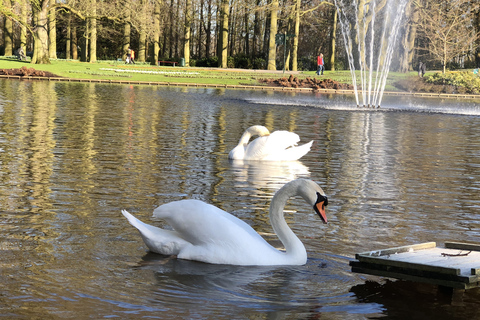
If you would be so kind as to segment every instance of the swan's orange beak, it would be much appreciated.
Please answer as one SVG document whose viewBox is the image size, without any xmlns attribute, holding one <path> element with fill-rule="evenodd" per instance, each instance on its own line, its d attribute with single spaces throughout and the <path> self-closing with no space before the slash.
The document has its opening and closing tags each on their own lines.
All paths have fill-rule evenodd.
<svg viewBox="0 0 480 320">
<path fill-rule="evenodd" d="M 328 223 L 325 211 L 325 205 L 323 200 L 322 202 L 316 203 L 314 207 L 315 211 L 326 225 L 327 221 Z"/>
<path fill-rule="evenodd" d="M 319 216 L 325 224 L 328 222 L 325 211 L 325 208 L 328 204 L 328 198 L 325 196 L 324 196 L 317 192 L 317 200 L 314 206 L 314 210 Z"/>
</svg>

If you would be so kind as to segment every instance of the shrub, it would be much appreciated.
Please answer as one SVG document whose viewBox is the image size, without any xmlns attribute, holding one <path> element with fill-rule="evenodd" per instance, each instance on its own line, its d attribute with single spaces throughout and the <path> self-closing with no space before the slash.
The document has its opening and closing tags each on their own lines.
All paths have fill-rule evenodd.
<svg viewBox="0 0 480 320">
<path fill-rule="evenodd" d="M 212 56 L 214 57 L 202 58 L 195 61 L 197 67 L 217 67 L 218 65 L 218 57 L 216 56 Z"/>
<path fill-rule="evenodd" d="M 252 65 L 253 69 L 266 69 L 266 63 L 265 59 L 257 57 L 253 60 Z"/>
<path fill-rule="evenodd" d="M 442 73 L 436 73 L 430 74 L 425 76 L 425 82 L 440 85 L 448 85 L 456 87 L 457 89 L 462 88 L 462 90 L 456 90 L 459 91 L 465 91 L 468 93 L 476 94 L 480 94 L 480 77 L 476 75 L 471 72 L 448 72 L 444 74 Z"/>
<path fill-rule="evenodd" d="M 251 60 L 246 54 L 242 53 L 240 53 L 234 57 L 234 60 L 235 68 L 250 69 L 252 69 L 253 66 Z"/>
</svg>

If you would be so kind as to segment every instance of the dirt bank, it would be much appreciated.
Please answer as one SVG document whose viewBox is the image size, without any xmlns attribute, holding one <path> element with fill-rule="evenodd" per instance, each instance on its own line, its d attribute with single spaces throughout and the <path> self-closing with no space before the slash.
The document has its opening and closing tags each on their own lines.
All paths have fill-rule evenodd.
<svg viewBox="0 0 480 320">
<path fill-rule="evenodd" d="M 28 68 L 24 65 L 23 67 L 15 69 L 0 69 L 0 75 L 7 75 L 26 76 L 47 77 L 60 77 L 48 71 L 35 70 L 34 68 Z"/>
<path fill-rule="evenodd" d="M 331 79 L 319 79 L 307 77 L 306 79 L 299 79 L 291 74 L 288 78 L 284 77 L 277 79 L 261 79 L 260 82 L 268 86 L 272 86 L 298 88 L 326 89 L 340 89 L 349 90 L 353 89 L 353 85 L 338 82 Z"/>
</svg>

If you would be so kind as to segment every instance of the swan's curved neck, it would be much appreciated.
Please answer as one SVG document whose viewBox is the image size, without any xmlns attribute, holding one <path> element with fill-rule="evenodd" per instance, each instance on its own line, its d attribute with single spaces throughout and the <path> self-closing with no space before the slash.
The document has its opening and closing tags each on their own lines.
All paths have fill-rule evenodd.
<svg viewBox="0 0 480 320">
<path fill-rule="evenodd" d="M 239 144 L 237 145 L 244 145 L 248 144 L 249 141 L 252 136 L 252 133 L 247 130 L 248 131 L 245 131 L 243 135 L 241 137 L 239 141 Z"/>
<path fill-rule="evenodd" d="M 284 245 L 287 255 L 291 256 L 296 259 L 307 259 L 307 254 L 303 244 L 289 227 L 285 220 L 283 210 L 289 198 L 298 194 L 298 190 L 297 186 L 291 184 L 287 184 L 276 193 L 272 200 L 269 213 L 272 226 L 279 239 Z"/>
</svg>

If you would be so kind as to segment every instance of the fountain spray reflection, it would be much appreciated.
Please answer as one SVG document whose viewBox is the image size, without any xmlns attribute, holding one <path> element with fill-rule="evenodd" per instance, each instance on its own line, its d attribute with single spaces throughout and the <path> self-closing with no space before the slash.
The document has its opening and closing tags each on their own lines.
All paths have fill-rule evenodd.
<svg viewBox="0 0 480 320">
<path fill-rule="evenodd" d="M 347 54 L 355 95 L 357 106 L 360 106 L 359 93 L 362 97 L 363 107 L 380 107 L 385 86 L 392 59 L 396 41 L 407 2 L 407 0 L 384 0 L 377 4 L 377 0 L 334 0 L 339 16 L 339 20 Z M 381 26 L 381 35 L 375 34 L 376 24 Z M 356 67 L 359 71 L 360 93 L 358 91 Z"/>
</svg>

